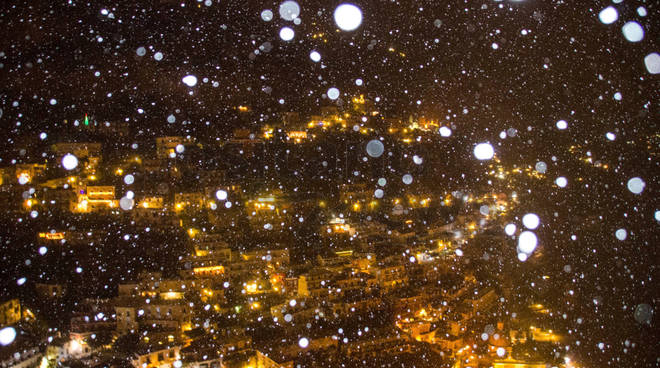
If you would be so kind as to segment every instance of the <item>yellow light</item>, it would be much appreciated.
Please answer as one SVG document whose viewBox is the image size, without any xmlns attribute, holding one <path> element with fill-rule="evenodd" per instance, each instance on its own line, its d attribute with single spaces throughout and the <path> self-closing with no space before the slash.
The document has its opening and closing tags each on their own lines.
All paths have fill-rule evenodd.
<svg viewBox="0 0 660 368">
<path fill-rule="evenodd" d="M 123 174 L 123 170 L 121 168 L 117 168 L 115 172 L 117 176 L 118 175 L 122 175 Z"/>
<path fill-rule="evenodd" d="M 27 200 L 26 201 L 26 206 L 29 207 L 27 208 L 32 207 L 33 203 L 34 202 L 30 199 L 29 199 Z"/>
<path fill-rule="evenodd" d="M 197 267 L 193 268 L 193 272 L 196 274 L 203 273 L 207 273 L 220 274 L 224 273 L 224 267 L 222 266 L 207 266 L 205 267 Z"/>
<path fill-rule="evenodd" d="M 196 249 L 195 252 L 195 256 L 200 257 L 204 257 L 208 255 L 209 253 L 209 251 L 208 250 Z"/>
<path fill-rule="evenodd" d="M 255 282 L 251 282 L 253 283 L 246 284 L 245 289 L 247 293 L 255 293 L 257 290 L 257 283 Z"/>
</svg>

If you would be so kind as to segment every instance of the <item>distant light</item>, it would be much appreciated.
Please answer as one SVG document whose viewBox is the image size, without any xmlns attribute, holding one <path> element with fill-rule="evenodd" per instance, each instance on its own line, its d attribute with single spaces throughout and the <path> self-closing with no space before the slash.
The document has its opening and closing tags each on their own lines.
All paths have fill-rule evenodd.
<svg viewBox="0 0 660 368">
<path fill-rule="evenodd" d="M 506 354 L 506 349 L 502 347 L 498 347 L 496 351 L 497 356 L 500 357 L 504 357 Z"/>
<path fill-rule="evenodd" d="M 289 27 L 284 27 L 280 30 L 279 34 L 280 38 L 284 41 L 291 41 L 294 37 L 295 33 L 294 30 Z"/>
<path fill-rule="evenodd" d="M 641 6 L 637 8 L 637 12 L 639 16 L 643 17 L 647 16 L 648 13 L 646 9 L 642 6 Z"/>
<path fill-rule="evenodd" d="M 363 80 L 361 79 L 357 79 L 356 78 L 355 83 L 358 86 L 362 86 L 363 84 Z"/>
<path fill-rule="evenodd" d="M 641 324 L 645 324 L 650 325 L 654 312 L 652 307 L 649 304 L 643 303 L 636 306 L 634 313 L 634 317 L 637 322 Z"/>
<path fill-rule="evenodd" d="M 609 132 L 607 133 L 606 134 L 606 138 L 611 141 L 614 141 L 616 139 L 616 135 L 614 133 L 610 132 Z"/>
<path fill-rule="evenodd" d="M 480 143 L 475 146 L 474 151 L 474 156 L 479 160 L 488 160 L 493 158 L 494 154 L 494 150 L 490 143 Z"/>
<path fill-rule="evenodd" d="M 637 42 L 641 41 L 644 37 L 644 30 L 640 24 L 634 21 L 631 21 L 624 24 L 622 28 L 622 32 L 625 38 L 630 42 Z"/>
<path fill-rule="evenodd" d="M 0 331 L 0 345 L 6 346 L 12 343 L 15 339 L 17 334 L 15 329 L 12 327 L 6 327 L 1 330 Z"/>
<path fill-rule="evenodd" d="M 28 280 L 24 277 L 17 279 L 17 285 L 20 286 L 24 284 Z"/>
<path fill-rule="evenodd" d="M 403 183 L 407 185 L 411 184 L 413 182 L 413 178 L 412 175 L 408 174 L 405 174 L 402 178 Z"/>
<path fill-rule="evenodd" d="M 173 362 L 173 367 L 176 368 L 181 368 L 182 366 L 182 362 L 181 360 L 177 360 Z"/>
<path fill-rule="evenodd" d="M 384 194 L 384 191 L 381 189 L 376 189 L 374 193 L 374 196 L 379 199 L 383 198 Z"/>
<path fill-rule="evenodd" d="M 44 246 L 40 247 L 38 251 L 40 255 L 45 255 L 47 253 L 48 249 Z"/>
<path fill-rule="evenodd" d="M 362 11 L 355 5 L 345 3 L 347 4 L 342 4 L 337 7 L 334 13 L 334 18 L 335 22 L 340 29 L 344 31 L 352 31 L 356 29 L 361 25 L 362 21 Z"/>
<path fill-rule="evenodd" d="M 299 339 L 298 345 L 303 349 L 308 347 L 309 345 L 309 340 L 307 338 L 303 337 Z"/>
<path fill-rule="evenodd" d="M 567 128 L 567 122 L 564 120 L 560 120 L 556 122 L 556 125 L 557 129 L 562 130 L 568 129 Z"/>
<path fill-rule="evenodd" d="M 507 224 L 504 229 L 506 234 L 510 236 L 514 235 L 517 229 L 517 226 L 514 224 Z"/>
<path fill-rule="evenodd" d="M 130 210 L 133 208 L 134 204 L 134 200 L 131 198 L 126 197 L 122 197 L 119 202 L 120 208 L 126 211 Z"/>
<path fill-rule="evenodd" d="M 538 241 L 537 235 L 530 231 L 525 231 L 520 234 L 518 241 L 518 247 L 520 251 L 528 255 L 532 253 L 535 249 L 537 247 Z"/>
<path fill-rule="evenodd" d="M 540 161 L 535 164 L 535 170 L 539 172 L 540 173 L 545 173 L 547 170 L 547 165 L 545 162 L 541 161 Z"/>
<path fill-rule="evenodd" d="M 63 157 L 61 162 L 63 167 L 67 170 L 71 170 L 75 169 L 78 165 L 78 161 L 77 157 L 71 154 L 67 154 Z"/>
<path fill-rule="evenodd" d="M 271 21 L 273 18 L 273 13 L 271 10 L 267 9 L 261 12 L 261 19 L 267 22 Z"/>
<path fill-rule="evenodd" d="M 216 193 L 216 198 L 221 201 L 223 201 L 227 199 L 228 195 L 228 193 L 224 190 L 217 190 Z"/>
<path fill-rule="evenodd" d="M 622 94 L 620 92 L 616 92 L 613 96 L 614 99 L 618 101 L 621 101 L 622 99 Z"/>
<path fill-rule="evenodd" d="M 290 0 L 281 3 L 279 9 L 279 13 L 281 18 L 287 21 L 292 21 L 297 18 L 300 14 L 300 7 L 297 2 Z"/>
<path fill-rule="evenodd" d="M 563 188 L 567 186 L 567 179 L 564 177 L 558 177 L 557 179 L 556 177 L 555 183 L 558 187 Z"/>
<path fill-rule="evenodd" d="M 311 51 L 313 52 L 310 52 L 310 59 L 314 62 L 319 62 L 321 60 L 321 56 L 319 52 L 315 51 Z"/>
<path fill-rule="evenodd" d="M 57 100 L 53 98 L 54 99 L 50 99 L 49 103 L 51 104 L 49 105 L 55 105 L 57 104 Z"/>
<path fill-rule="evenodd" d="M 656 74 L 660 73 L 660 54 L 655 52 L 647 55 L 644 59 L 644 61 L 647 71 L 652 74 Z"/>
<path fill-rule="evenodd" d="M 450 128 L 444 126 L 439 128 L 439 132 L 442 137 L 447 137 L 451 136 L 452 132 Z"/>
<path fill-rule="evenodd" d="M 641 194 L 645 187 L 645 183 L 642 179 L 638 177 L 634 177 L 629 180 L 627 184 L 627 189 L 628 187 L 629 191 L 635 194 Z"/>
<path fill-rule="evenodd" d="M 368 155 L 374 158 L 380 157 L 383 154 L 384 150 L 384 146 L 382 142 L 376 139 L 369 141 L 366 146 L 366 150 Z"/>
<path fill-rule="evenodd" d="M 185 149 L 185 147 L 181 144 L 179 144 L 175 146 L 175 151 L 178 153 L 183 153 Z"/>
<path fill-rule="evenodd" d="M 423 158 L 417 155 L 414 155 L 413 158 L 413 162 L 418 165 L 421 165 L 423 162 Z"/>
<path fill-rule="evenodd" d="M 157 61 L 161 61 L 163 59 L 163 55 L 162 52 L 156 52 L 154 55 L 154 59 Z"/>
<path fill-rule="evenodd" d="M 600 12 L 598 16 L 600 21 L 604 24 L 611 24 L 617 21 L 618 19 L 618 11 L 613 6 L 609 6 L 600 11 Z"/>
<path fill-rule="evenodd" d="M 616 238 L 621 241 L 625 240 L 627 237 L 627 231 L 624 229 L 617 229 L 615 233 Z"/>
<path fill-rule="evenodd" d="M 189 87 L 193 87 L 197 84 L 198 80 L 196 76 L 192 75 L 188 75 L 182 78 L 182 82 L 188 86 Z"/>
<path fill-rule="evenodd" d="M 332 100 L 335 100 L 339 98 L 340 92 L 336 87 L 332 87 L 328 89 L 327 94 L 328 98 Z"/>
<path fill-rule="evenodd" d="M 540 219 L 537 215 L 532 213 L 529 213 L 524 215 L 522 219 L 523 225 L 527 228 L 532 230 L 537 228 L 538 227 L 540 223 Z"/>
<path fill-rule="evenodd" d="M 125 184 L 130 185 L 134 183 L 134 176 L 130 174 L 129 174 L 125 176 L 124 179 Z"/>
</svg>

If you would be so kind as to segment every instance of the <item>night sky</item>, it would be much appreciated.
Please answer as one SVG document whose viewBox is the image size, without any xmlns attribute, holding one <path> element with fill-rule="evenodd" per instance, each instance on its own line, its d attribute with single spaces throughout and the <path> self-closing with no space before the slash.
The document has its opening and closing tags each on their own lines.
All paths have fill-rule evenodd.
<svg viewBox="0 0 660 368">
<path fill-rule="evenodd" d="M 374 101 L 384 117 L 407 119 L 411 116 L 435 119 L 453 127 L 454 147 L 441 147 L 443 161 L 471 161 L 471 145 L 488 140 L 507 165 L 532 165 L 540 159 L 551 166 L 548 184 L 520 188 L 529 195 L 525 210 L 537 212 L 545 221 L 539 235 L 552 261 L 541 270 L 521 269 L 520 278 L 547 273 L 558 279 L 553 286 L 566 301 L 564 311 L 575 328 L 567 345 L 591 366 L 653 366 L 659 362 L 657 329 L 659 216 L 658 188 L 660 140 L 659 79 L 644 62 L 647 55 L 659 52 L 659 3 L 652 1 L 572 1 L 568 0 L 476 1 L 354 1 L 362 10 L 364 19 L 357 31 L 340 31 L 333 20 L 333 11 L 340 1 L 300 1 L 300 25 L 279 18 L 279 2 L 263 1 L 182 1 L 157 0 L 100 2 L 44 1 L 4 1 L 0 7 L 0 80 L 1 166 L 41 156 L 44 148 L 38 134 L 45 132 L 54 143 L 64 120 L 82 119 L 86 113 L 99 121 L 128 122 L 134 139 L 147 139 L 165 134 L 198 136 L 208 140 L 231 137 L 233 130 L 277 123 L 281 112 L 296 111 L 305 116 L 318 113 L 322 106 L 346 104 L 359 93 Z M 570 146 L 611 166 L 608 172 L 588 167 L 566 152 Z M 627 21 L 636 21 L 645 29 L 642 41 L 628 42 L 621 31 Z M 636 305 L 647 303 L 656 311 L 651 325 L 637 323 L 633 315 Z M 618 20 L 608 26 L 599 20 L 599 12 L 611 4 L 618 10 Z M 642 178 L 646 186 L 641 194 L 631 193 L 626 184 L 633 176 Z M 278 35 L 284 25 L 293 28 L 296 36 L 288 43 Z M 555 176 L 568 177 L 567 189 L 551 188 Z M 340 98 L 333 102 L 324 95 L 331 86 L 340 89 Z M 181 80 L 188 74 L 198 77 L 197 85 L 189 88 Z M 516 128 L 516 137 L 500 138 L 500 131 Z M 267 8 L 274 12 L 272 21 L 264 21 L 260 15 Z M 624 242 L 613 235 L 620 227 L 628 231 Z M 313 49 L 322 54 L 320 63 L 309 59 Z M 567 120 L 568 130 L 557 130 L 556 121 Z M 236 108 L 248 105 L 247 120 Z M 166 122 L 169 115 L 177 117 L 174 123 Z M 648 13 L 641 17 L 640 6 Z"/>
</svg>

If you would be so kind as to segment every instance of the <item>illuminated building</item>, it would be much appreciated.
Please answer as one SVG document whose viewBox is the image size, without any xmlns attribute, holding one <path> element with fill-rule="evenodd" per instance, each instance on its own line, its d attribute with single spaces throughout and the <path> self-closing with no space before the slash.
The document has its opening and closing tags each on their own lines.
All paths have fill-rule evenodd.
<svg viewBox="0 0 660 368">
<path fill-rule="evenodd" d="M 172 346 L 163 346 L 154 344 L 153 348 L 150 346 L 136 353 L 136 357 L 131 361 L 132 365 L 137 368 L 148 367 L 172 367 L 174 362 L 180 359 L 180 354 L 181 346 L 176 345 Z"/>
<path fill-rule="evenodd" d="M 59 159 L 66 154 L 70 153 L 77 157 L 78 159 L 85 158 L 92 156 L 99 157 L 102 155 L 102 147 L 101 143 L 86 142 L 76 143 L 72 142 L 68 143 L 64 142 L 62 143 L 58 143 L 51 145 L 51 149 Z"/>
<path fill-rule="evenodd" d="M 190 192 L 186 193 L 176 193 L 174 196 L 174 211 L 176 212 L 185 210 L 192 211 L 199 211 L 204 209 L 207 198 L 203 193 L 199 192 Z"/>
<path fill-rule="evenodd" d="M 511 359 L 493 361 L 492 364 L 493 368 L 545 368 L 549 366 L 544 363 L 534 363 L 517 360 L 511 358 Z"/>
<path fill-rule="evenodd" d="M 147 298 L 139 297 L 121 297 L 116 300 L 115 311 L 117 322 L 117 331 L 121 333 L 127 332 L 131 330 L 137 330 L 143 327 L 158 327 L 164 330 L 179 331 L 184 331 L 189 330 L 192 316 L 192 311 L 189 305 L 181 298 L 177 298 L 177 294 L 168 295 L 165 291 L 162 295 L 170 298 L 151 299 L 147 303 Z"/>
<path fill-rule="evenodd" d="M 0 328 L 8 325 L 12 325 L 20 321 L 22 316 L 20 303 L 18 299 L 11 299 L 3 301 L 0 305 Z"/>
<path fill-rule="evenodd" d="M 32 182 L 33 179 L 43 174 L 46 169 L 46 164 L 18 164 L 15 171 L 17 182 L 25 184 Z"/>
<path fill-rule="evenodd" d="M 300 143 L 308 138 L 308 135 L 306 131 L 289 131 L 287 134 L 288 138 L 292 140 L 296 143 Z"/>
<path fill-rule="evenodd" d="M 46 233 L 39 233 L 39 238 L 47 240 L 60 240 L 65 239 L 65 233 L 63 232 L 50 232 Z"/>
<path fill-rule="evenodd" d="M 78 193 L 77 202 L 72 203 L 72 212 L 77 212 L 84 213 L 102 211 L 117 208 L 118 204 L 118 200 L 115 199 L 115 188 L 112 186 L 87 186 L 85 191 Z"/>
<path fill-rule="evenodd" d="M 256 350 L 247 349 L 249 350 L 244 350 L 228 355 L 223 361 L 223 366 L 227 368 L 285 368 L 293 366 L 293 362 L 287 363 L 278 363 L 262 353 Z"/>
<path fill-rule="evenodd" d="M 184 147 L 195 143 L 193 138 L 178 136 L 167 136 L 165 137 L 156 137 L 156 153 L 157 157 L 162 158 L 171 158 L 178 153 L 181 153 L 176 151 L 178 146 L 182 146 Z"/>
</svg>

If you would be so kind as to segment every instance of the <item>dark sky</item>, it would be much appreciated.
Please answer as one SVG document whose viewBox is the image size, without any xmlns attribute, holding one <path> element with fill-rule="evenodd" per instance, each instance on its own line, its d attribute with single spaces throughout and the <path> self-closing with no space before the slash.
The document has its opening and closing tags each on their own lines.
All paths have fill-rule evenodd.
<svg viewBox="0 0 660 368">
<path fill-rule="evenodd" d="M 542 127 L 562 118 L 580 119 L 585 134 L 601 133 L 602 123 L 608 121 L 610 131 L 626 120 L 656 109 L 658 104 L 642 107 L 657 96 L 657 78 L 646 72 L 642 57 L 657 49 L 658 30 L 650 25 L 656 20 L 657 4 L 645 4 L 649 15 L 640 18 L 634 9 L 643 2 L 628 2 L 618 5 L 620 20 L 609 26 L 600 23 L 597 16 L 603 2 L 530 1 L 508 2 L 481 1 L 440 5 L 435 1 L 356 1 L 363 10 L 364 23 L 354 32 L 339 32 L 331 16 L 337 2 L 302 1 L 301 24 L 296 26 L 277 17 L 278 3 L 215 1 L 210 7 L 198 2 L 144 1 L 89 4 L 81 1 L 29 1 L 12 6 L 4 2 L 0 22 L 7 35 L 0 40 L 3 120 L 5 124 L 41 125 L 46 120 L 72 119 L 88 113 L 100 120 L 128 120 L 134 125 L 146 130 L 164 125 L 166 117 L 174 112 L 178 121 L 191 120 L 193 129 L 208 121 L 220 132 L 237 125 L 232 108 L 240 104 L 250 105 L 257 115 L 290 110 L 308 113 L 329 102 L 321 97 L 331 85 L 339 88 L 344 100 L 356 93 L 382 98 L 378 108 L 398 117 L 414 113 L 450 119 L 481 134 L 487 129 Z M 623 38 L 620 29 L 624 20 L 635 20 L 644 26 L 647 35 L 641 43 L 630 43 Z M 279 29 L 288 24 L 297 32 L 293 42 L 279 40 Z M 189 90 L 180 80 L 187 74 L 196 74 L 201 83 Z M 265 23 L 259 15 L 263 9 L 273 9 L 276 19 Z M 312 49 L 321 52 L 322 62 L 314 63 L 307 56 Z M 268 41 L 273 49 L 250 56 Z M 614 92 L 622 92 L 624 101 L 613 102 Z M 135 52 L 141 46 L 148 50 L 142 58 Z M 153 59 L 156 51 L 165 55 L 161 61 Z M 362 87 L 354 86 L 357 78 L 365 80 Z M 102 8 L 114 15 L 114 19 L 102 14 Z M 325 33 L 323 38 L 312 38 L 317 33 Z M 48 103 L 54 97 L 57 105 Z"/>
</svg>

